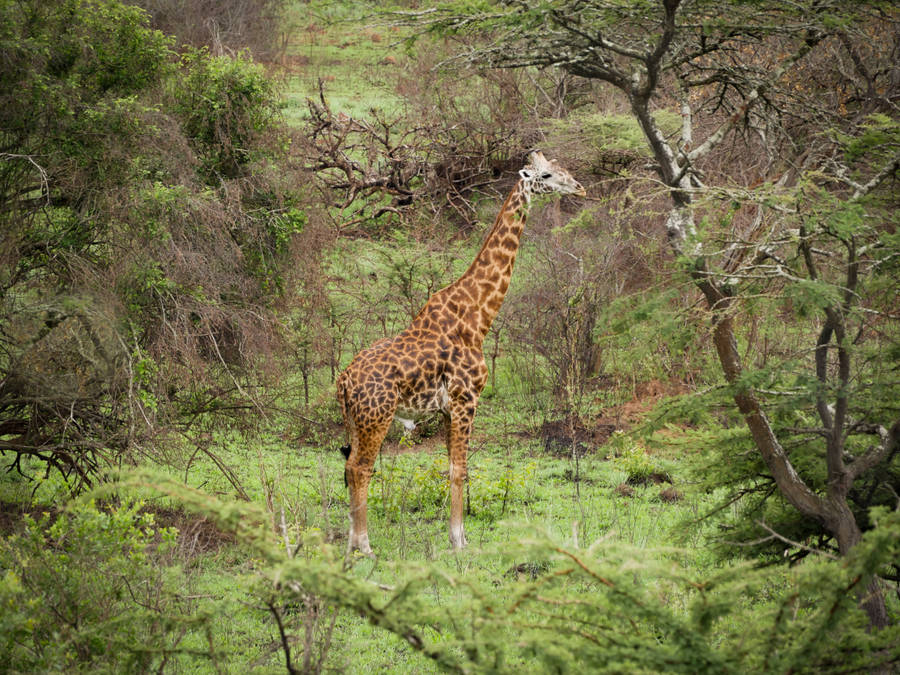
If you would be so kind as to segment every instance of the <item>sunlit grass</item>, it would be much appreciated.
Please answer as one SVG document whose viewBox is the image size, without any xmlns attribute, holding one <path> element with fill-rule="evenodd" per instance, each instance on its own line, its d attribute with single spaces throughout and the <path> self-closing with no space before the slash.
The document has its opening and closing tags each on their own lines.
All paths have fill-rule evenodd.
<svg viewBox="0 0 900 675">
<path fill-rule="evenodd" d="M 317 99 L 321 88 L 333 111 L 355 117 L 368 117 L 373 108 L 391 114 L 399 112 L 401 99 L 396 93 L 398 69 L 406 57 L 399 43 L 404 36 L 371 15 L 371 8 L 335 8 L 332 3 L 312 3 L 310 8 L 295 9 L 297 29 L 293 37 L 287 58 L 289 73 L 285 83 L 284 114 L 288 122 L 297 122 L 305 115 L 307 98 Z"/>
</svg>

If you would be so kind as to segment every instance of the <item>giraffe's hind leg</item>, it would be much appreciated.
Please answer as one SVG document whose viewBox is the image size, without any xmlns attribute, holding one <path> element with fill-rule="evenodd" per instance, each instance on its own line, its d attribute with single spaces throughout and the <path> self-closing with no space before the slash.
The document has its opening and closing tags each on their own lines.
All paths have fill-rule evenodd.
<svg viewBox="0 0 900 675">
<path fill-rule="evenodd" d="M 374 421 L 361 428 L 357 428 L 345 469 L 345 477 L 349 488 L 350 506 L 350 530 L 348 540 L 348 553 L 357 550 L 366 555 L 373 556 L 367 532 L 367 500 L 369 483 L 373 472 L 373 467 L 383 440 L 391 424 L 392 415 Z"/>
</svg>

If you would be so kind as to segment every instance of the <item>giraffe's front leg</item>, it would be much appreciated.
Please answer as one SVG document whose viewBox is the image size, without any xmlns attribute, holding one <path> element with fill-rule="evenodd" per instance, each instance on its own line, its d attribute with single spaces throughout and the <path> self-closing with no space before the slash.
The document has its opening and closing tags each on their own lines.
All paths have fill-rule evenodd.
<svg viewBox="0 0 900 675">
<path fill-rule="evenodd" d="M 350 535 L 347 542 L 347 552 L 359 551 L 370 557 L 375 557 L 369 542 L 369 530 L 367 520 L 369 493 L 369 481 L 372 477 L 372 471 L 379 451 L 393 419 L 395 403 L 387 410 L 381 410 L 377 416 L 373 415 L 367 418 L 354 420 L 350 452 L 344 471 L 347 478 L 347 486 L 350 491 Z"/>
<path fill-rule="evenodd" d="M 463 525 L 463 489 L 467 474 L 467 457 L 469 437 L 474 417 L 474 403 L 466 402 L 451 406 L 449 425 L 448 441 L 450 484 L 450 509 L 449 536 L 451 545 L 454 550 L 459 550 L 465 547 L 467 543 Z"/>
</svg>

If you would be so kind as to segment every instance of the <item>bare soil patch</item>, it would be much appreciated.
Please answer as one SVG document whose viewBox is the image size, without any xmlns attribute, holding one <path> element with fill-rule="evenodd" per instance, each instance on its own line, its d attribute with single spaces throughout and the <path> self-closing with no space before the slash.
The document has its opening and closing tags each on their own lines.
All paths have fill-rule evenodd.
<svg viewBox="0 0 900 675">
<path fill-rule="evenodd" d="M 235 539 L 233 534 L 222 530 L 212 521 L 206 517 L 186 512 L 180 509 L 163 507 L 159 508 L 145 507 L 145 510 L 153 514 L 155 523 L 163 527 L 175 527 L 178 531 L 178 545 L 179 551 L 184 557 L 189 558 L 202 554 L 215 552 L 224 546 L 233 543 Z"/>
<path fill-rule="evenodd" d="M 43 506 L 28 506 L 17 503 L 2 501 L 0 504 L 0 535 L 7 536 L 21 532 L 25 516 L 30 516 L 35 520 L 39 520 L 44 513 L 50 513 L 54 520 L 59 510 Z"/>
<path fill-rule="evenodd" d="M 541 427 L 539 432 L 545 453 L 560 457 L 571 456 L 574 451 L 579 457 L 592 452 L 605 443 L 616 428 L 608 423 L 598 422 L 589 427 L 579 419 L 570 418 L 566 419 L 546 421 Z"/>
</svg>

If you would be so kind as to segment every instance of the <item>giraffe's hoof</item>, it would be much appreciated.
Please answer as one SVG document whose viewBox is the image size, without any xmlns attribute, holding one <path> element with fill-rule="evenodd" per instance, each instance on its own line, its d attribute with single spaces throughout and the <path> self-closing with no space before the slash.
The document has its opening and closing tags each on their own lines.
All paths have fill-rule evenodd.
<svg viewBox="0 0 900 675">
<path fill-rule="evenodd" d="M 461 550 L 467 546 L 467 541 L 464 532 L 461 527 L 460 529 L 451 528 L 450 535 L 450 541 L 452 549 L 455 551 Z"/>
<path fill-rule="evenodd" d="M 348 543 L 348 554 L 353 555 L 358 554 L 372 558 L 376 557 L 369 543 L 367 535 L 356 537 L 351 536 L 351 537 Z"/>
</svg>

